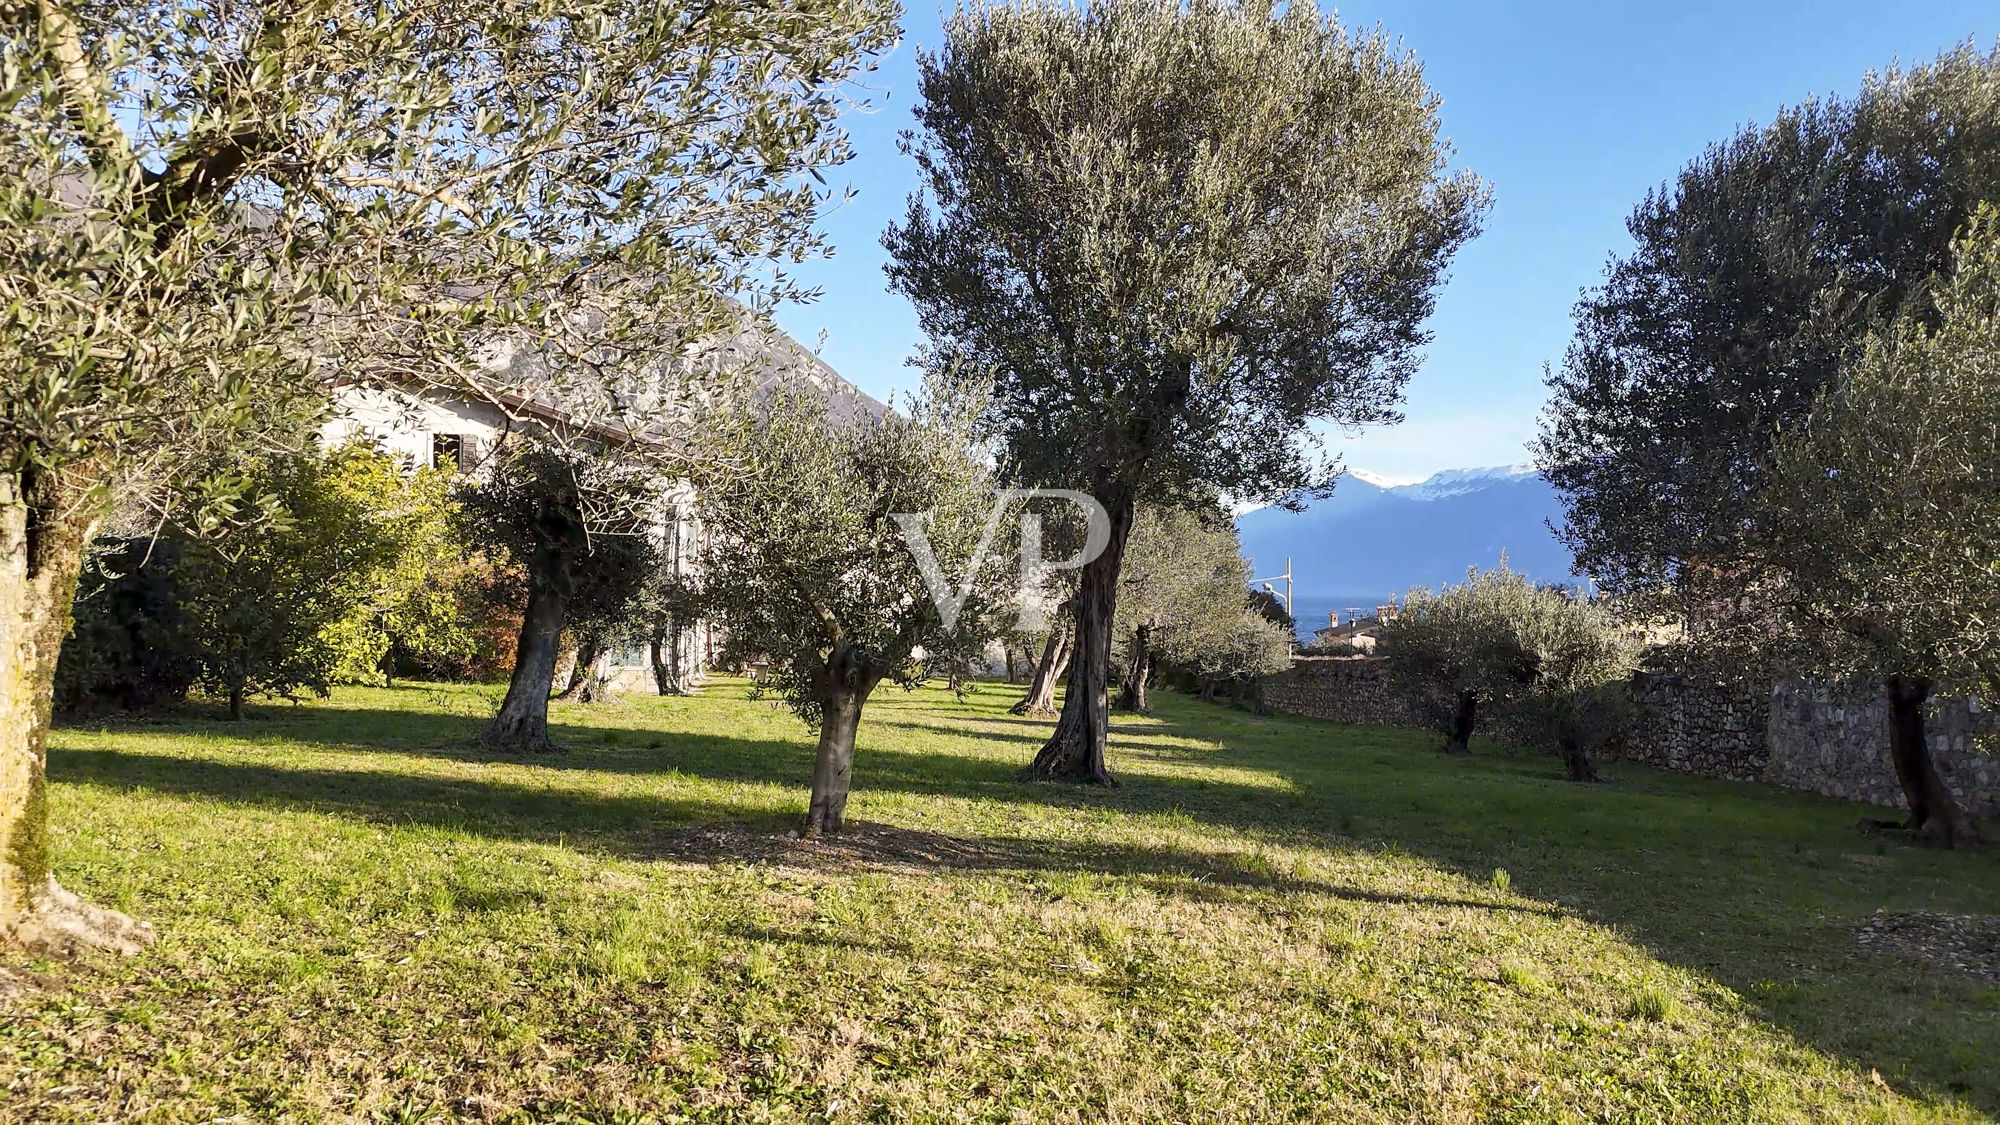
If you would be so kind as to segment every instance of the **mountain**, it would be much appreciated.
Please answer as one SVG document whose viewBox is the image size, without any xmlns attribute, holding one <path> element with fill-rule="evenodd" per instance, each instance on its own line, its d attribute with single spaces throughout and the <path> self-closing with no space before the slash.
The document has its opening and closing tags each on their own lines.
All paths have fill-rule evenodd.
<svg viewBox="0 0 2000 1125">
<path fill-rule="evenodd" d="M 1431 587 L 1462 580 L 1469 565 L 1490 569 L 1505 551 L 1511 567 L 1538 581 L 1573 583 L 1571 556 L 1548 527 L 1562 519 L 1559 497 L 1531 465 L 1446 470 L 1419 481 L 1396 480 L 1357 469 L 1344 474 L 1332 495 L 1295 514 L 1273 506 L 1245 513 L 1237 519 L 1245 554 L 1253 560 L 1258 579 L 1281 572 L 1288 556 L 1293 562 L 1296 616 L 1303 636 L 1327 624 L 1329 612 L 1360 608 L 1365 612 L 1416 584 Z"/>
</svg>

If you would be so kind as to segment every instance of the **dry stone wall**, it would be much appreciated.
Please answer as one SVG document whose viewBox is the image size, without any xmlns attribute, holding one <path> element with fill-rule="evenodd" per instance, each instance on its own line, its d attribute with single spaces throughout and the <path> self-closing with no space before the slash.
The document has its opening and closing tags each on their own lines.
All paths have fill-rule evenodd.
<svg viewBox="0 0 2000 1125">
<path fill-rule="evenodd" d="M 1770 762 L 1763 779 L 1772 783 L 1892 807 L 1906 805 L 1889 755 L 1887 703 L 1879 696 L 1857 700 L 1811 684 L 1780 684 L 1771 690 Z M 1980 753 L 1974 743 L 1975 734 L 1998 729 L 1994 715 L 1970 700 L 1945 700 L 1927 717 L 1926 732 L 1934 762 L 1950 789 L 1975 817 L 2000 817 L 2000 756 Z"/>
<path fill-rule="evenodd" d="M 1894 808 L 1905 804 L 1889 755 L 1887 708 L 1880 698 L 1854 699 L 1821 685 L 1782 684 L 1760 692 L 1677 677 L 1648 675 L 1640 680 L 1641 714 L 1614 756 L 1685 772 L 1766 783 Z M 1385 661 L 1379 658 L 1299 657 L 1289 671 L 1265 679 L 1264 698 L 1275 710 L 1341 722 L 1407 726 L 1422 724 L 1389 686 Z M 2000 716 L 1971 700 L 1942 701 L 1926 723 L 1935 761 L 1954 794 L 1975 816 L 2000 817 L 2000 755 L 1981 754 L 1973 740 L 1981 731 L 2000 731 Z"/>
<path fill-rule="evenodd" d="M 1385 660 L 1379 658 L 1303 656 L 1294 658 L 1293 666 L 1286 672 L 1264 678 L 1262 699 L 1273 709 L 1306 716 L 1348 723 L 1402 726 L 1417 725 L 1419 720 L 1389 686 Z"/>
</svg>

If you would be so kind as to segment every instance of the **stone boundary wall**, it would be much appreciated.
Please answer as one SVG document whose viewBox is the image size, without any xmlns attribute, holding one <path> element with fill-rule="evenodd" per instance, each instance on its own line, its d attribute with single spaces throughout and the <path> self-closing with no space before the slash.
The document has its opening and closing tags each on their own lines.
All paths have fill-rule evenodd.
<svg viewBox="0 0 2000 1125">
<path fill-rule="evenodd" d="M 1348 723 L 1400 726 L 1422 725 L 1419 719 L 1390 688 L 1385 659 L 1362 657 L 1298 656 L 1288 671 L 1264 678 L 1262 699 L 1274 709 L 1300 715 Z"/>
<path fill-rule="evenodd" d="M 1882 696 L 1858 700 L 1813 684 L 1780 684 L 1771 689 L 1770 762 L 1763 779 L 1771 783 L 1891 807 L 1906 806 L 1888 750 L 1888 707 Z M 1972 741 L 1978 732 L 2000 730 L 1996 716 L 1972 700 L 1941 700 L 1926 718 L 1926 733 L 1934 763 L 1951 791 L 1974 817 L 2000 817 L 2000 755 L 1981 754 Z"/>
<path fill-rule="evenodd" d="M 1641 714 L 1622 745 L 1604 755 L 1690 773 L 1761 782 L 1897 809 L 1906 805 L 1889 756 L 1887 706 L 1879 697 L 1857 701 L 1820 684 L 1781 684 L 1759 692 L 1661 674 L 1641 677 Z M 1379 657 L 1296 657 L 1292 668 L 1263 681 L 1263 698 L 1274 710 L 1340 722 L 1402 726 L 1426 725 L 1389 687 L 1386 662 Z M 1978 732 L 2000 730 L 2000 716 L 1967 699 L 1941 702 L 1926 722 L 1934 760 L 1953 793 L 1975 817 L 2000 817 L 2000 755 L 1981 754 L 1972 741 Z"/>
<path fill-rule="evenodd" d="M 1769 762 L 1770 703 L 1766 694 L 1729 686 L 1661 675 L 1642 675 L 1640 682 L 1641 709 L 1621 748 L 1606 756 L 1638 761 L 1664 768 L 1738 780 L 1761 779 Z"/>
</svg>

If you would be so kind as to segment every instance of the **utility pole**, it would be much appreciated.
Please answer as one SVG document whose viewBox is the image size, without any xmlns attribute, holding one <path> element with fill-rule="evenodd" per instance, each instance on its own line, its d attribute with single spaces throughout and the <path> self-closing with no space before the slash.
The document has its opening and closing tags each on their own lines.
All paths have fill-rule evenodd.
<svg viewBox="0 0 2000 1125">
<path fill-rule="evenodd" d="M 1252 585 L 1261 585 L 1262 589 L 1282 598 L 1282 603 L 1287 615 L 1296 618 L 1293 601 L 1293 581 L 1292 558 L 1286 557 L 1285 568 L 1282 574 L 1260 579 L 1252 579 Z M 1279 596 L 1269 583 L 1283 580 L 1285 587 L 1284 593 Z M 1248 560 L 1254 565 L 1255 560 Z"/>
</svg>

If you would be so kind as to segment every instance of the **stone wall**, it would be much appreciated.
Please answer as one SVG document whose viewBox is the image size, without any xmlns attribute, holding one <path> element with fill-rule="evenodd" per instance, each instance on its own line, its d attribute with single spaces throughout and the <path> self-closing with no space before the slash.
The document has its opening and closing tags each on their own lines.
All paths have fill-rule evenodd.
<svg viewBox="0 0 2000 1125">
<path fill-rule="evenodd" d="M 1418 720 L 1389 686 L 1385 659 L 1366 657 L 1299 656 L 1288 671 L 1265 678 L 1262 687 L 1264 701 L 1274 709 L 1300 715 L 1350 723 L 1388 725 L 1414 725 Z"/>
<path fill-rule="evenodd" d="M 1640 681 L 1642 706 L 1630 732 L 1612 756 L 1686 772 L 1742 780 L 1757 779 L 1764 774 L 1770 755 L 1768 736 L 1771 705 L 1764 694 L 1670 676 L 1646 675 Z"/>
<path fill-rule="evenodd" d="M 1861 700 L 1845 697 L 1817 684 L 1782 684 L 1771 689 L 1770 762 L 1763 779 L 1775 784 L 1891 807 L 1906 805 L 1889 755 L 1887 703 L 1880 695 Z M 1995 716 L 1970 700 L 1946 700 L 1927 716 L 1926 732 L 1934 762 L 1949 788 L 1975 817 L 2000 816 L 2000 756 L 1983 754 L 1972 744 L 1975 733 L 1997 729 Z"/>
<path fill-rule="evenodd" d="M 1630 733 L 1609 755 L 1690 773 L 1766 783 L 1894 808 L 1905 804 L 1889 755 L 1886 705 L 1879 697 L 1856 701 L 1823 686 L 1783 683 L 1765 691 L 1744 690 L 1671 676 L 1648 676 L 1640 680 L 1642 707 Z M 1384 659 L 1369 657 L 1297 657 L 1292 669 L 1264 680 L 1264 700 L 1276 710 L 1340 722 L 1408 726 L 1423 724 L 1390 688 Z M 1977 731 L 2000 730 L 2000 716 L 1964 700 L 1942 703 L 1927 721 L 1934 759 L 1955 796 L 1977 817 L 2000 817 L 2000 755 L 1981 755 L 1972 742 Z"/>
</svg>

